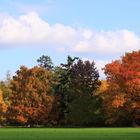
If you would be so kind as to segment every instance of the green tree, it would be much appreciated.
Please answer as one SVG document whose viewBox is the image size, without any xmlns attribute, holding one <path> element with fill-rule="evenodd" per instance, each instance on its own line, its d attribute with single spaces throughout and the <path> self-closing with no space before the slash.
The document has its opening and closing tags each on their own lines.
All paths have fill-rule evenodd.
<svg viewBox="0 0 140 140">
<path fill-rule="evenodd" d="M 42 55 L 39 59 L 37 59 L 38 64 L 39 62 L 39 66 L 44 67 L 46 69 L 50 70 L 54 67 L 53 64 L 53 63 L 50 57 L 46 55 Z"/>
<path fill-rule="evenodd" d="M 74 125 L 99 125 L 101 109 L 101 101 L 99 97 L 95 95 L 97 89 L 100 85 L 99 76 L 99 74 L 95 66 L 94 62 L 87 61 L 83 61 L 80 59 L 76 62 L 78 63 L 73 64 L 71 68 L 71 82 L 70 89 L 72 89 L 70 94 L 69 95 L 68 100 L 69 98 L 69 113 L 67 118 L 69 123 L 73 124 Z M 80 117 L 79 115 L 80 113 Z"/>
<path fill-rule="evenodd" d="M 69 124 L 76 125 L 89 125 L 94 122 L 97 117 L 98 115 L 99 117 L 100 110 L 99 108 L 101 104 L 100 105 L 100 100 L 99 98 L 95 96 L 95 92 L 97 88 L 98 88 L 100 84 L 98 71 L 95 67 L 94 62 L 90 63 L 89 61 L 85 61 L 85 62 L 76 57 L 72 58 L 73 57 L 68 56 L 66 64 L 61 64 L 61 67 L 57 68 L 56 72 L 58 77 L 58 83 L 55 88 L 57 95 L 59 95 L 60 103 L 60 119 L 62 124 L 71 125 Z"/>
<path fill-rule="evenodd" d="M 9 88 L 12 80 L 10 71 L 7 71 L 6 75 L 6 79 L 2 81 L 0 81 L 0 88 L 2 91 L 4 100 L 6 101 L 9 94 Z"/>
<path fill-rule="evenodd" d="M 57 115 L 59 116 L 58 119 L 59 124 L 64 124 L 62 125 L 66 124 L 65 125 L 67 124 L 66 117 L 68 113 L 68 96 L 71 91 L 70 87 L 71 83 L 71 68 L 72 66 L 78 58 L 76 57 L 73 58 L 69 56 L 68 55 L 67 62 L 66 64 L 62 64 L 54 69 L 55 80 L 53 81 L 56 81 L 54 85 L 55 95 L 56 98 L 59 103 L 57 107 L 58 113 Z"/>
</svg>

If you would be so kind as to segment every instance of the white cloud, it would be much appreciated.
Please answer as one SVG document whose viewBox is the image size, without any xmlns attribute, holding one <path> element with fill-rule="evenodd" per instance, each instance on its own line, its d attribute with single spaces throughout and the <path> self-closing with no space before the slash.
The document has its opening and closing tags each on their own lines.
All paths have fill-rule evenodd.
<svg viewBox="0 0 140 140">
<path fill-rule="evenodd" d="M 89 52 L 91 51 L 90 44 L 89 42 L 85 41 L 80 41 L 73 47 L 73 51 L 76 52 L 81 52 L 83 53 L 86 52 L 84 53 Z"/>
<path fill-rule="evenodd" d="M 103 31 L 99 32 L 94 32 L 92 38 L 89 40 L 84 39 L 84 40 L 78 42 L 74 48 L 73 46 L 73 51 L 80 52 L 95 52 L 100 54 L 104 53 L 106 54 L 110 54 L 121 53 L 121 54 L 127 51 L 129 51 L 136 50 L 140 48 L 140 38 L 134 33 L 130 31 L 126 30 L 121 30 L 117 31 L 113 31 L 107 32 Z"/>
<path fill-rule="evenodd" d="M 83 29 L 83 37 L 86 39 L 91 39 L 93 34 L 94 33 L 90 30 L 85 29 L 84 31 Z"/>
<path fill-rule="evenodd" d="M 65 26 L 62 24 L 56 23 L 56 24 L 51 26 L 50 24 L 39 17 L 38 14 L 33 12 L 34 13 L 28 13 L 30 14 L 20 16 L 18 19 L 12 18 L 14 17 L 7 16 L 4 18 L 2 18 L 2 21 L 0 25 L 0 43 L 3 44 L 12 44 L 10 43 L 17 44 L 26 44 L 31 43 L 35 44 L 37 43 L 42 44 L 59 45 L 57 46 L 64 45 L 71 45 L 78 36 L 76 30 L 73 28 L 69 26 Z"/>
<path fill-rule="evenodd" d="M 0 15 L 0 21 L 1 19 L 0 28 L 0 46 L 5 45 L 15 45 L 21 46 L 18 44 L 34 44 L 30 46 L 43 44 L 46 46 L 56 47 L 56 50 L 63 52 L 65 51 L 79 53 L 84 53 L 89 52 L 87 53 L 106 54 L 122 54 L 127 51 L 137 50 L 140 49 L 140 38 L 133 32 L 125 29 L 116 31 L 95 31 L 88 29 L 82 28 L 84 29 L 75 28 L 71 26 L 66 26 L 62 24 L 58 23 L 51 25 L 46 21 L 41 18 L 40 18 L 38 14 L 34 12 L 32 12 L 27 14 L 19 16 L 18 18 L 15 18 L 11 16 L 4 16 Z"/>
</svg>

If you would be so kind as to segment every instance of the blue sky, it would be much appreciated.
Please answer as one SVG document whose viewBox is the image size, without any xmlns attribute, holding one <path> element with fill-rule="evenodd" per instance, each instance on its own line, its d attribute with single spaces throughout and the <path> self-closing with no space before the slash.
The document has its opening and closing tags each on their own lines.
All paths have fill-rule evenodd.
<svg viewBox="0 0 140 140">
<path fill-rule="evenodd" d="M 36 60 L 38 58 L 43 54 L 51 56 L 52 59 L 56 65 L 66 61 L 67 55 L 78 56 L 83 59 L 95 60 L 97 66 L 99 70 L 102 78 L 104 76 L 100 69 L 107 63 L 112 61 L 113 59 L 117 59 L 121 56 L 126 52 L 131 52 L 132 50 L 136 50 L 140 49 L 140 20 L 139 16 L 140 10 L 140 0 L 2 0 L 0 3 L 0 21 L 1 19 L 0 28 L 0 63 L 1 67 L 0 74 L 0 79 L 4 79 L 6 74 L 7 70 L 11 70 L 12 74 L 22 65 L 30 67 L 37 65 Z"/>
</svg>

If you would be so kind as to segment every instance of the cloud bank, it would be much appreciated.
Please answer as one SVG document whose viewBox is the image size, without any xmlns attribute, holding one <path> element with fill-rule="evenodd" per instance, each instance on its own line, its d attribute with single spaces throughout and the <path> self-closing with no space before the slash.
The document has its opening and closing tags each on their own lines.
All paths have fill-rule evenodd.
<svg viewBox="0 0 140 140">
<path fill-rule="evenodd" d="M 39 16 L 37 13 L 33 12 L 23 15 L 20 16 L 16 18 L 9 15 L 0 15 L 0 47 L 3 45 L 14 46 L 18 45 L 19 46 L 23 44 L 32 44 L 31 46 L 44 44 L 44 46 L 55 47 L 56 49 L 57 50 L 65 52 L 65 51 L 77 53 L 87 53 L 108 54 L 122 54 L 129 51 L 136 50 L 140 49 L 140 37 L 138 36 L 133 32 L 126 29 L 119 30 L 115 31 L 94 31 L 90 29 L 81 28 L 69 26 L 66 26 L 60 23 L 57 23 L 53 25 L 50 24 Z"/>
</svg>

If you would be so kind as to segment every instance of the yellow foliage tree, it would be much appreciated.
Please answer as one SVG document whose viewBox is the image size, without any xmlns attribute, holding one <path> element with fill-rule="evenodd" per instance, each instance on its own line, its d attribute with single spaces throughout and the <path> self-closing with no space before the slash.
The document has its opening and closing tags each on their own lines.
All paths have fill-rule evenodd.
<svg viewBox="0 0 140 140">
<path fill-rule="evenodd" d="M 3 99 L 3 94 L 1 90 L 0 91 L 0 120 L 1 124 L 6 120 L 5 115 L 5 114 L 7 110 L 7 106 L 4 100 Z"/>
</svg>

